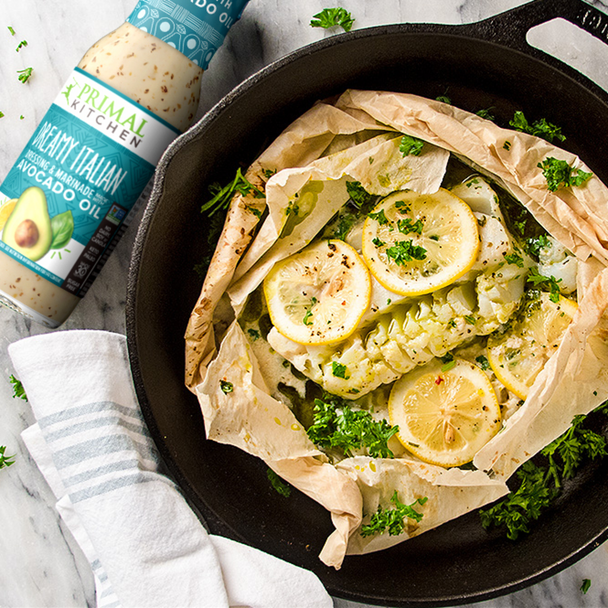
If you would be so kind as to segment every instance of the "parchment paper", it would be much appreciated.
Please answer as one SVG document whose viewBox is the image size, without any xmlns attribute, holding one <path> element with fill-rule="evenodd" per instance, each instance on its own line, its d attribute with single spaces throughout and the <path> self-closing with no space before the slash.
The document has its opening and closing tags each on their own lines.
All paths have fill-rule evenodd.
<svg viewBox="0 0 608 608">
<path fill-rule="evenodd" d="M 339 568 L 346 553 L 363 553 L 386 548 L 499 498 L 509 491 L 505 482 L 520 465 L 568 428 L 574 415 L 589 412 L 608 398 L 608 352 L 603 314 L 608 304 L 608 189 L 594 176 L 583 187 L 563 188 L 551 193 L 537 164 L 549 155 L 591 172 L 577 157 L 533 136 L 501 128 L 491 122 L 447 104 L 406 94 L 348 90 L 334 104 L 319 103 L 287 128 L 250 168 L 246 178 L 266 191 L 266 201 L 238 194 L 234 199 L 204 285 L 186 331 L 186 385 L 199 396 L 208 438 L 237 446 L 262 459 L 283 478 L 329 509 L 335 528 L 319 555 L 324 563 Z M 344 182 L 358 180 L 370 193 L 385 194 L 404 187 L 432 193 L 439 187 L 450 151 L 495 179 L 521 201 L 544 227 L 579 259 L 578 311 L 559 348 L 533 386 L 525 404 L 507 420 L 503 429 L 477 454 L 474 463 L 479 470 L 443 469 L 405 457 L 386 459 L 357 456 L 332 464 L 312 443 L 288 406 L 273 397 L 237 318 L 248 297 L 258 286 L 275 263 L 307 245 L 348 199 Z M 425 497 L 429 498 L 419 509 L 424 518 L 399 536 L 362 537 L 358 532 L 363 517 L 371 516 L 379 506 L 387 508 L 396 489 L 402 503 Z M 428 141 L 420 157 L 403 157 L 397 149 L 402 133 Z M 295 221 L 289 207 L 311 184 L 316 187 L 313 207 Z M 252 209 L 262 210 L 265 201 L 269 211 L 261 227 Z M 233 387 L 230 393 L 221 390 L 222 381 Z"/>
</svg>

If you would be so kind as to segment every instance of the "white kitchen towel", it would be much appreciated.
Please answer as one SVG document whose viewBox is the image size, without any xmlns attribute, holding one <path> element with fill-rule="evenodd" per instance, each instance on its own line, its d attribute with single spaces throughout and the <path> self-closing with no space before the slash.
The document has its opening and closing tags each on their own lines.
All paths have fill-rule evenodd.
<svg viewBox="0 0 608 608">
<path fill-rule="evenodd" d="M 317 577 L 312 573 L 257 550 L 224 538 L 208 534 L 171 480 L 158 472 L 159 456 L 147 429 L 135 396 L 124 336 L 103 331 L 73 330 L 55 332 L 20 340 L 8 348 L 16 373 L 23 384 L 38 423 L 23 432 L 23 439 L 58 500 L 56 507 L 90 562 L 94 573 L 99 607 L 210 607 L 247 606 L 253 608 L 330 608 L 333 602 Z"/>
</svg>

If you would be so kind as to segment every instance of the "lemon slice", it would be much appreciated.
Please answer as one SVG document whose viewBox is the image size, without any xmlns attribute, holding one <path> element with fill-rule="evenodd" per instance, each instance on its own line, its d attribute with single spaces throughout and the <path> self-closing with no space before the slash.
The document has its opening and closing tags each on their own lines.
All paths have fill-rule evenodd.
<svg viewBox="0 0 608 608">
<path fill-rule="evenodd" d="M 17 203 L 17 199 L 12 199 L 7 201 L 2 205 L 0 207 L 0 232 L 3 229 L 6 222 L 13 211 Z"/>
<path fill-rule="evenodd" d="M 371 294 L 371 279 L 366 266 L 354 248 L 340 240 L 322 240 L 311 245 L 274 266 L 264 281 L 264 292 L 272 323 L 282 335 L 300 344 L 327 344 L 344 339 L 354 331 L 369 305 Z"/>
<path fill-rule="evenodd" d="M 501 413 L 496 394 L 486 373 L 470 362 L 460 359 L 455 359 L 452 367 L 444 372 L 445 366 L 438 359 L 401 377 L 394 385 L 389 398 L 389 417 L 391 425 L 399 425 L 398 437 L 403 445 L 412 453 L 425 462 L 446 467 L 458 466 L 471 461 L 475 455 L 499 430 L 501 423 Z"/>
<path fill-rule="evenodd" d="M 422 195 L 413 191 L 395 192 L 381 201 L 368 216 L 363 226 L 362 251 L 365 260 L 375 278 L 386 288 L 395 293 L 408 296 L 426 294 L 448 285 L 465 274 L 473 265 L 479 253 L 480 243 L 477 221 L 469 206 L 462 200 L 444 188 L 431 195 Z"/>
<path fill-rule="evenodd" d="M 501 335 L 492 334 L 488 339 L 488 361 L 497 378 L 504 386 L 521 399 L 526 399 L 530 388 L 550 357 L 558 348 L 564 333 L 577 310 L 577 304 L 571 300 L 560 296 L 559 302 L 552 302 L 550 294 L 542 292 L 539 299 L 528 304 L 506 332 Z"/>
</svg>

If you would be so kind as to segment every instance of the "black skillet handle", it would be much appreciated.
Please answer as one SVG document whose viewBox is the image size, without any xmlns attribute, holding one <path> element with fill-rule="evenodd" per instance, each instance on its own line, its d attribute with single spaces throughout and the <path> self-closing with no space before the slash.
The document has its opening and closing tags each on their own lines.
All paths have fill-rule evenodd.
<svg viewBox="0 0 608 608">
<path fill-rule="evenodd" d="M 608 16 L 583 0 L 535 0 L 519 7 L 472 25 L 471 34 L 489 41 L 492 41 L 546 60 L 547 55 L 529 45 L 526 40 L 526 35 L 531 28 L 556 18 L 562 18 L 581 28 L 608 45 Z"/>
</svg>

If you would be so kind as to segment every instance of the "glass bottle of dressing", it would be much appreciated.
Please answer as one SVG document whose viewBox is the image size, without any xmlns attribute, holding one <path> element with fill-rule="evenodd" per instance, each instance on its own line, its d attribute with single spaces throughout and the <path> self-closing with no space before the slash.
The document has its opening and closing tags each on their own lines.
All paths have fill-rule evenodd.
<svg viewBox="0 0 608 608">
<path fill-rule="evenodd" d="M 201 75 L 233 23 L 238 19 L 248 0 L 140 0 L 125 23 L 91 47 L 78 64 L 0 187 L 0 208 L 10 214 L 0 233 L 0 303 L 52 329 L 64 322 L 89 287 L 125 229 L 134 206 L 168 144 L 190 126 L 197 111 Z"/>
</svg>

